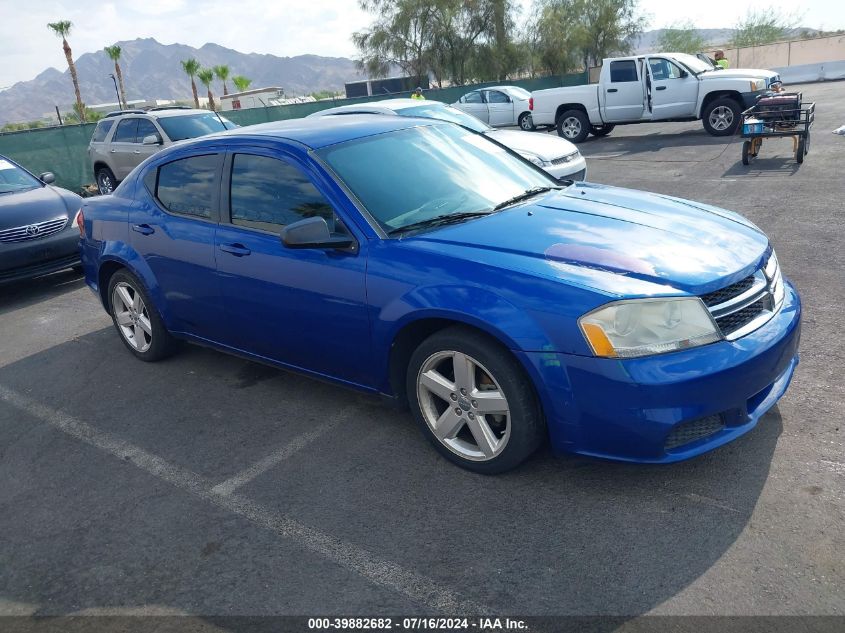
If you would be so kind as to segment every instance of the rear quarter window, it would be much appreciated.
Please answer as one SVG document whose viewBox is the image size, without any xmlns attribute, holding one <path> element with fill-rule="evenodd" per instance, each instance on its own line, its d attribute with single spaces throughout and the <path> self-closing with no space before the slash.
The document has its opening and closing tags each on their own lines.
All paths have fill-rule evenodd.
<svg viewBox="0 0 845 633">
<path fill-rule="evenodd" d="M 114 120 L 110 119 L 106 119 L 99 122 L 96 127 L 92 136 L 91 142 L 101 142 L 105 141 L 106 136 L 113 126 Z"/>
</svg>

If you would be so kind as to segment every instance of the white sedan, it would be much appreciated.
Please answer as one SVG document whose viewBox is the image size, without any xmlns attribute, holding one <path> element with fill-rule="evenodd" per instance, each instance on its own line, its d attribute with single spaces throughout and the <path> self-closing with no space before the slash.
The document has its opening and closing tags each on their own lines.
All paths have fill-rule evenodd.
<svg viewBox="0 0 845 633">
<path fill-rule="evenodd" d="M 340 106 L 313 113 L 308 117 L 315 117 L 348 114 L 389 114 L 412 117 L 428 118 L 452 122 L 488 137 L 507 147 L 543 169 L 557 179 L 564 180 L 583 180 L 586 175 L 586 162 L 575 145 L 564 139 L 553 135 L 532 133 L 512 130 L 496 130 L 469 114 L 443 103 L 435 101 L 422 101 L 410 99 L 390 99 L 382 101 Z"/>
<path fill-rule="evenodd" d="M 475 90 L 463 95 L 453 106 L 469 114 L 494 127 L 505 126 L 518 126 L 525 131 L 531 131 L 535 129 L 531 114 L 531 93 L 517 86 L 495 86 Z"/>
</svg>

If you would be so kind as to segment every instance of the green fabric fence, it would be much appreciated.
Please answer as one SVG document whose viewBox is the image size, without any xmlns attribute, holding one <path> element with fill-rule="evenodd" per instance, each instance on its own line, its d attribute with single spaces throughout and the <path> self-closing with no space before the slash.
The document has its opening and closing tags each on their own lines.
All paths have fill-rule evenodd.
<svg viewBox="0 0 845 633">
<path fill-rule="evenodd" d="M 94 177 L 88 156 L 87 149 L 95 124 L 82 124 L 5 133 L 0 133 L 0 154 L 9 157 L 37 175 L 49 170 L 55 174 L 57 185 L 79 193 L 83 187 L 94 182 Z M 221 114 L 239 125 L 245 126 L 279 120 L 300 118 L 321 110 L 341 105 L 396 98 L 404 95 L 391 94 L 352 99 L 337 99 L 308 103 L 228 111 Z M 506 85 L 517 85 L 529 91 L 565 86 L 588 84 L 588 73 L 577 74 L 511 81 Z M 468 85 L 425 91 L 426 99 L 448 103 L 454 103 L 464 94 L 474 89 L 502 84 L 502 81 Z"/>
</svg>

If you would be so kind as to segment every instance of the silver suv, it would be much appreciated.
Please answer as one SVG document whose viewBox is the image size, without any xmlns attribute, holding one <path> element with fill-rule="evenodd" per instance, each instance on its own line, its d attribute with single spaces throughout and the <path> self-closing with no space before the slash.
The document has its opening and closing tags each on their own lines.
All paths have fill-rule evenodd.
<svg viewBox="0 0 845 633">
<path fill-rule="evenodd" d="M 97 123 L 88 148 L 88 153 L 100 194 L 110 194 L 121 180 L 146 158 L 177 141 L 198 137 L 236 127 L 234 123 L 215 113 L 204 110 L 177 108 L 146 111 L 134 110 L 111 113 Z"/>
</svg>

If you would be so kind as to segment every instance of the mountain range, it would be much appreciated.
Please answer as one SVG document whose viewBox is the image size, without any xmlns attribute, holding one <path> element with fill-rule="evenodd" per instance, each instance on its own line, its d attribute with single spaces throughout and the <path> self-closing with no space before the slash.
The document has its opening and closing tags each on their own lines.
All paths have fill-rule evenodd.
<svg viewBox="0 0 845 633">
<path fill-rule="evenodd" d="M 165 99 L 192 100 L 190 82 L 179 62 L 194 57 L 205 67 L 228 65 L 232 75 L 242 75 L 252 79 L 252 87 L 281 87 L 289 97 L 324 90 L 342 90 L 345 82 L 366 79 L 351 59 L 313 55 L 286 57 L 254 53 L 246 54 L 211 43 L 198 48 L 180 44 L 163 45 L 152 38 L 118 42 L 123 52 L 120 60 L 127 100 L 144 99 Z M 75 100 L 72 83 L 67 69 L 48 68 L 30 81 L 18 82 L 0 93 L 0 124 L 38 119 L 54 111 L 57 105 L 62 112 L 70 111 Z M 87 104 L 114 103 L 116 99 L 114 84 L 108 74 L 114 73 L 114 64 L 104 51 L 82 54 L 75 62 L 83 101 Z M 216 79 L 211 90 L 217 97 L 222 93 L 221 83 Z M 197 81 L 199 94 L 205 97 L 205 88 Z M 229 80 L 230 92 L 235 90 Z"/>
</svg>

